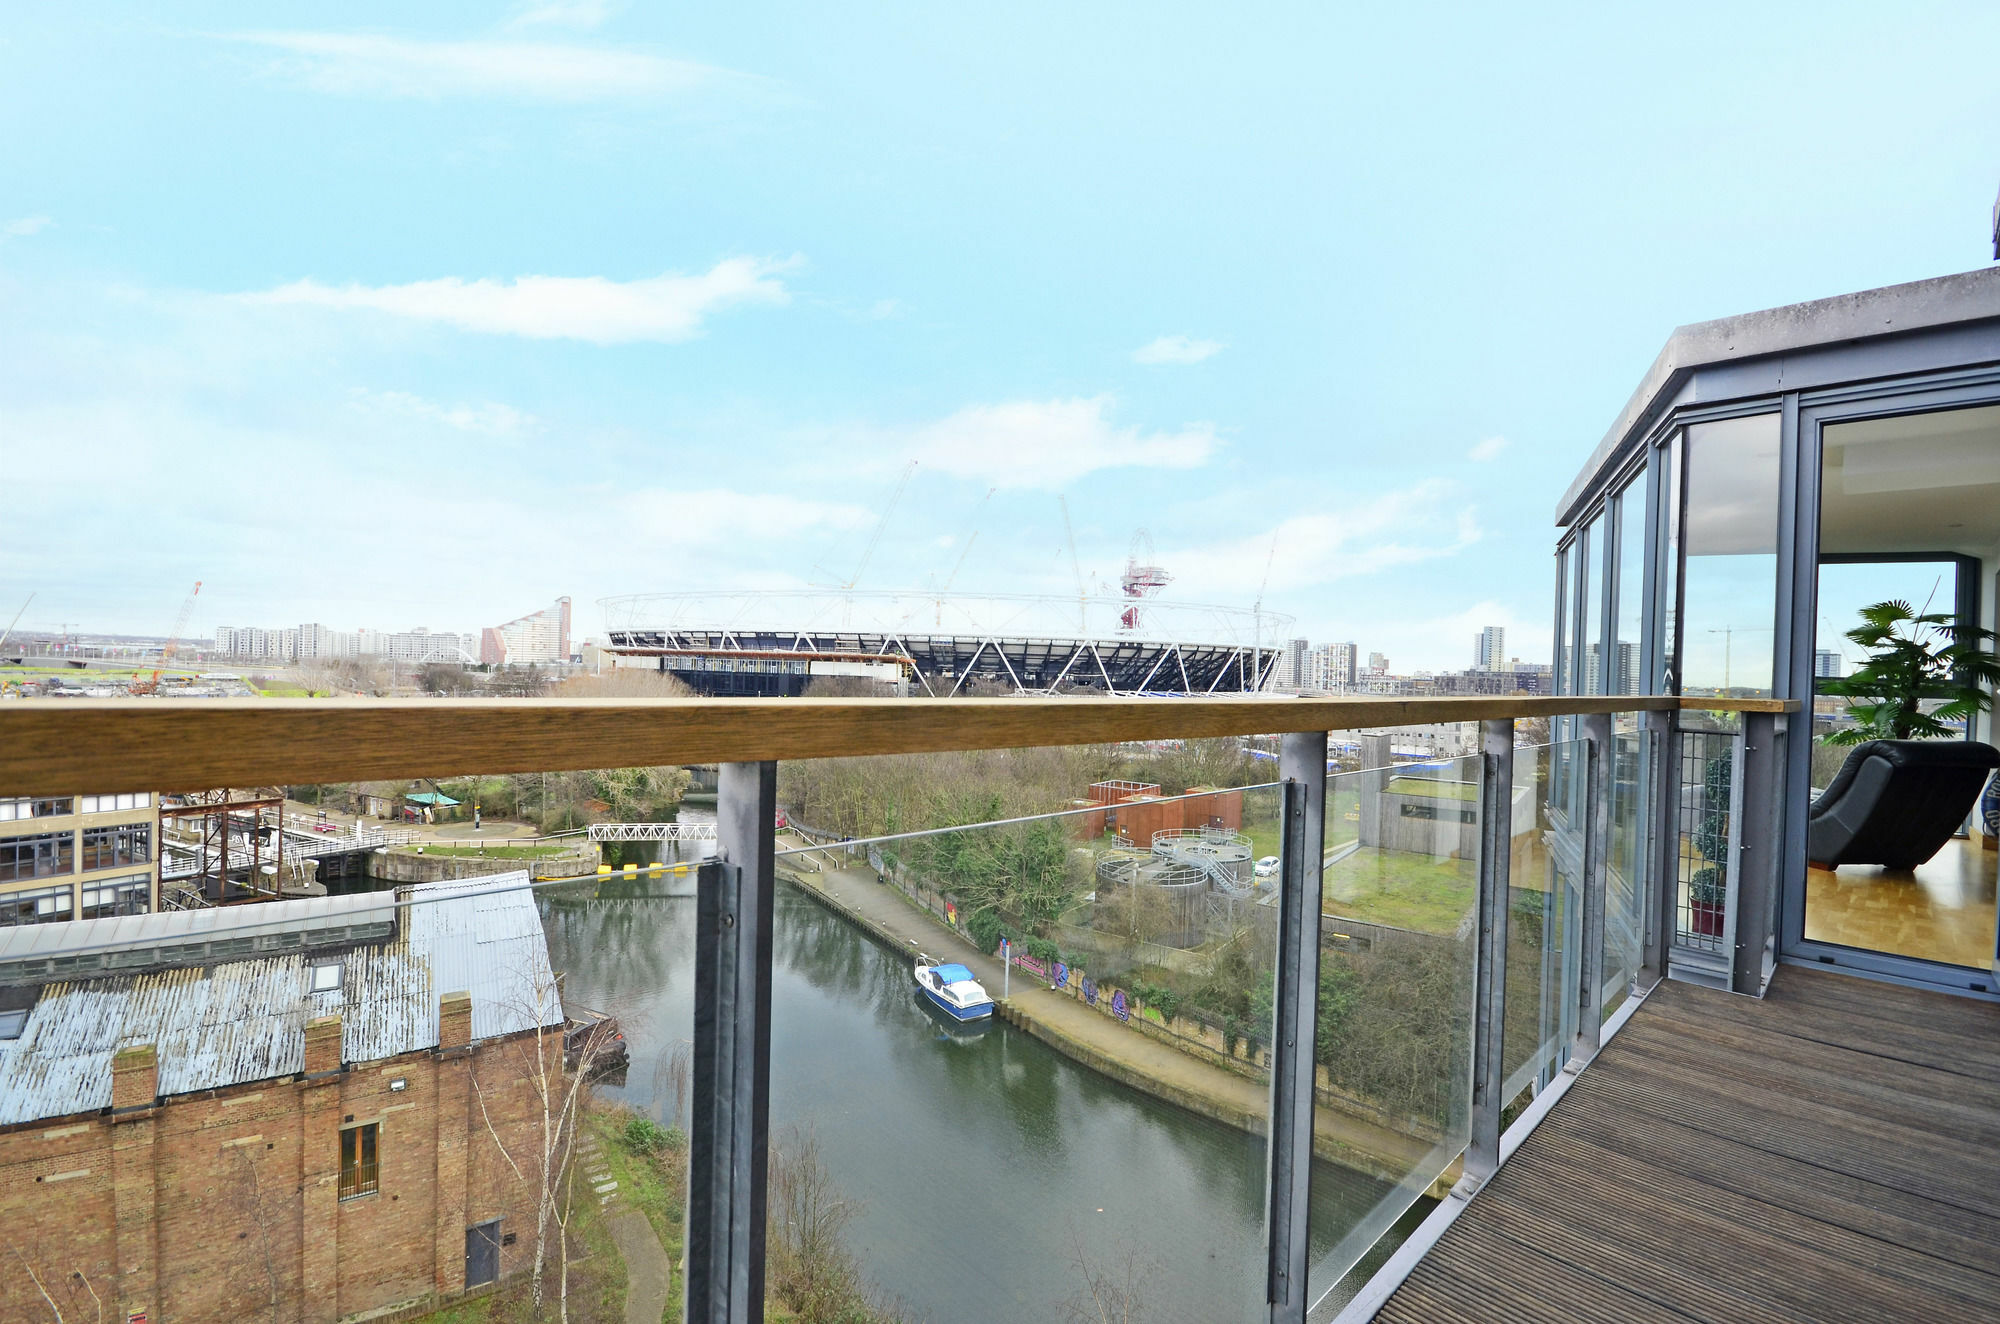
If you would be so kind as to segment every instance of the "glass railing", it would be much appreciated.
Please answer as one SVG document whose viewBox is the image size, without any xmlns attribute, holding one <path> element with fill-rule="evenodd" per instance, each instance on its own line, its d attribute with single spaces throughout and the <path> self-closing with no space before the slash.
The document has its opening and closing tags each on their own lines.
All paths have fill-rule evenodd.
<svg viewBox="0 0 2000 1324">
<path fill-rule="evenodd" d="M 1275 1077 L 1301 1062 L 1311 1076 L 1304 1295 L 1323 1320 L 1468 1173 L 1483 1106 L 1511 1123 L 1660 963 L 1667 949 L 1722 960 L 1732 876 L 1744 752 L 1742 731 L 1611 717 L 1524 726 L 1507 756 L 1479 753 L 1477 727 L 1440 737 L 1449 754 L 1394 749 L 1382 737 L 1334 743 L 1315 858 L 1293 859 L 1283 842 L 1319 787 L 1270 736 L 1193 742 L 787 762 L 764 831 L 775 844 L 768 1045 L 767 1301 L 797 1317 L 1124 1317 L 1163 1320 L 1269 1319 Z M 511 1157 L 547 1144 L 570 1174 L 562 1203 L 628 1201 L 645 1213 L 672 1262 L 688 1248 L 697 1109 L 700 904 L 730 804 L 624 775 L 564 773 L 479 786 L 486 808 L 507 802 L 519 828 L 427 823 L 419 843 L 363 837 L 352 814 L 290 805 L 267 827 L 286 862 L 273 887 L 292 897 L 331 893 L 308 925 L 259 906 L 204 910 L 144 945 L 15 941 L 22 983 L 277 957 L 314 1005 L 347 1010 L 345 1059 L 367 1061 L 387 1028 L 365 952 L 424 932 L 445 951 L 424 1017 L 462 982 L 514 1016 L 472 1021 L 475 1040 L 504 1024 L 559 1032 L 561 1058 L 592 1086 L 539 1137 L 529 1113 L 478 1119 L 504 1133 Z M 1288 1050 L 1277 1016 L 1285 995 L 1281 904 L 1318 874 L 1310 1041 Z M 1474 1098 L 1482 1031 L 1481 927 L 1505 862 L 1504 1016 L 1490 1033 L 1500 1084 L 1488 1105 Z M 612 794 L 679 800 L 676 824 L 580 825 Z M 499 994 L 478 934 L 488 924 L 509 943 L 547 944 Z M 402 1159 L 376 1167 L 357 1146 L 339 1194 L 398 1196 Z M 532 1204 L 493 1234 L 501 1279 L 518 1274 L 533 1249 Z M 28 1061 L 47 1041 L 31 1007 L 2 1061 Z M 666 804 L 634 799 L 624 818 L 669 817 Z M 432 918 L 454 903 L 478 908 L 458 929 Z M 1591 916 L 1602 917 L 1602 956 L 1589 972 Z M 563 1256 L 563 1221 L 542 1249 Z"/>
<path fill-rule="evenodd" d="M 1475 757 L 1396 759 L 1388 766 L 1344 773 L 1328 778 L 1316 1031 L 1314 1149 L 1327 1160 L 1316 1166 L 1309 1298 L 1322 1301 L 1413 1207 L 1438 1192 L 1440 1180 L 1465 1149 L 1468 1135 L 1474 943 L 1481 835 L 1482 759 Z M 1329 1221 L 1316 1217 L 1323 1205 L 1336 1211 Z"/>
<path fill-rule="evenodd" d="M 806 1318 L 1128 1318 L 1192 1323 L 1263 1318 L 1267 1145 L 1279 852 L 1278 786 L 1268 781 L 1167 796 L 1138 769 L 1061 788 L 1085 803 L 1066 811 L 1008 815 L 1020 803 L 1058 798 L 1005 780 L 1034 772 L 1049 751 L 983 757 L 974 782 L 956 760 L 874 760 L 785 768 L 788 825 L 779 835 L 771 1036 L 769 1302 Z M 993 823 L 946 826 L 954 816 Z"/>
<path fill-rule="evenodd" d="M 1515 1108 L 1549 1082 L 1566 1060 L 1575 1032 L 1581 966 L 1585 843 L 1583 830 L 1551 788 L 1576 784 L 1582 779 L 1565 771 L 1587 766 L 1588 742 L 1577 738 L 1547 745 L 1517 747 L 1514 753 L 1504 1015 L 1501 1108 Z"/>
</svg>

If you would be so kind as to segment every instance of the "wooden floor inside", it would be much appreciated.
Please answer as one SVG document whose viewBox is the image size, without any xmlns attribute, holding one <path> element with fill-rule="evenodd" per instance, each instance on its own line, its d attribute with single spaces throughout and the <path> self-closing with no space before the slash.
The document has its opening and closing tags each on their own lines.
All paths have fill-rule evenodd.
<svg viewBox="0 0 2000 1324">
<path fill-rule="evenodd" d="M 2000 1319 L 2000 1006 L 1801 968 L 1781 967 L 1764 1002 L 1678 983 L 1660 985 L 1390 1298 L 1377 1318 L 1387 1321 L 1700 1321 L 1791 1320 L 1942 1321 Z"/>
<path fill-rule="evenodd" d="M 1990 967 L 1995 955 L 1996 877 L 2000 877 L 2000 854 L 1984 848 L 1977 839 L 1954 839 L 1914 872 L 1895 872 L 1871 866 L 1845 865 L 1836 870 L 1808 869 L 1804 933 L 1811 940 L 1983 969 Z"/>
</svg>

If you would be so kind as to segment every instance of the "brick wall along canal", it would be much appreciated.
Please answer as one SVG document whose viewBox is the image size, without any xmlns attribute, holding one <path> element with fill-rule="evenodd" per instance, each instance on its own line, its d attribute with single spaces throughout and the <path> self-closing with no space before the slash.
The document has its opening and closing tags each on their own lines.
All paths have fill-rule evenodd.
<svg viewBox="0 0 2000 1324">
<path fill-rule="evenodd" d="M 979 1321 L 1064 1318 L 1060 1303 L 1083 1289 L 1078 1247 L 1096 1272 L 1121 1270 L 1128 1252 L 1139 1257 L 1143 1320 L 1210 1324 L 1262 1316 L 1264 1141 L 1118 1085 L 1003 1023 L 971 1039 L 946 1032 L 915 1000 L 908 964 L 790 884 L 781 884 L 776 904 L 772 1085 L 774 1138 L 788 1125 L 811 1126 L 840 1195 L 859 1204 L 847 1240 L 870 1282 L 914 1319 Z M 600 898 L 544 896 L 543 907 L 555 968 L 565 973 L 567 999 L 617 1015 L 633 1052 L 625 1082 L 601 1093 L 667 1122 L 674 1104 L 665 1065 L 675 1043 L 692 1035 L 692 880 L 620 882 Z M 1341 1167 L 1316 1163 L 1311 1217 L 1315 1259 L 1387 1191 L 1384 1183 Z"/>
</svg>

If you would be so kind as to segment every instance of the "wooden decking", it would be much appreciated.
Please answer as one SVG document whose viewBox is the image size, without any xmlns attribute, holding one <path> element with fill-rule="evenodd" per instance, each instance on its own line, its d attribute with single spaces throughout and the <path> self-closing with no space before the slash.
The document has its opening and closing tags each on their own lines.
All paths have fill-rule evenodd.
<svg viewBox="0 0 2000 1324">
<path fill-rule="evenodd" d="M 2000 1006 L 1904 989 L 1823 971 L 1784 967 L 1763 1003 L 1675 983 L 1659 988 L 1426 1256 L 1377 1317 L 1386 1321 L 1493 1321 L 2000 1320 Z"/>
</svg>

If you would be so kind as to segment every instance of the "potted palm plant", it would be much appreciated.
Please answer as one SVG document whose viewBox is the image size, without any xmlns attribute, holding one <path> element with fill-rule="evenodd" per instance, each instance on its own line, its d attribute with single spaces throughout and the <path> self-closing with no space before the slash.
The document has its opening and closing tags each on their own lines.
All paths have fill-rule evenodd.
<svg viewBox="0 0 2000 1324">
<path fill-rule="evenodd" d="M 1980 712 L 1991 708 L 1993 699 L 1987 687 L 2000 683 L 2000 658 L 1981 646 L 1999 635 L 1944 613 L 1917 614 L 1907 602 L 1892 600 L 1874 604 L 1861 611 L 1862 623 L 1844 637 L 1869 651 L 1866 660 L 1846 677 L 1819 680 L 1818 692 L 1846 698 L 1854 725 L 1826 733 L 1820 738 L 1828 745 L 1849 746 L 1869 741 L 1953 738 Z"/>
</svg>

